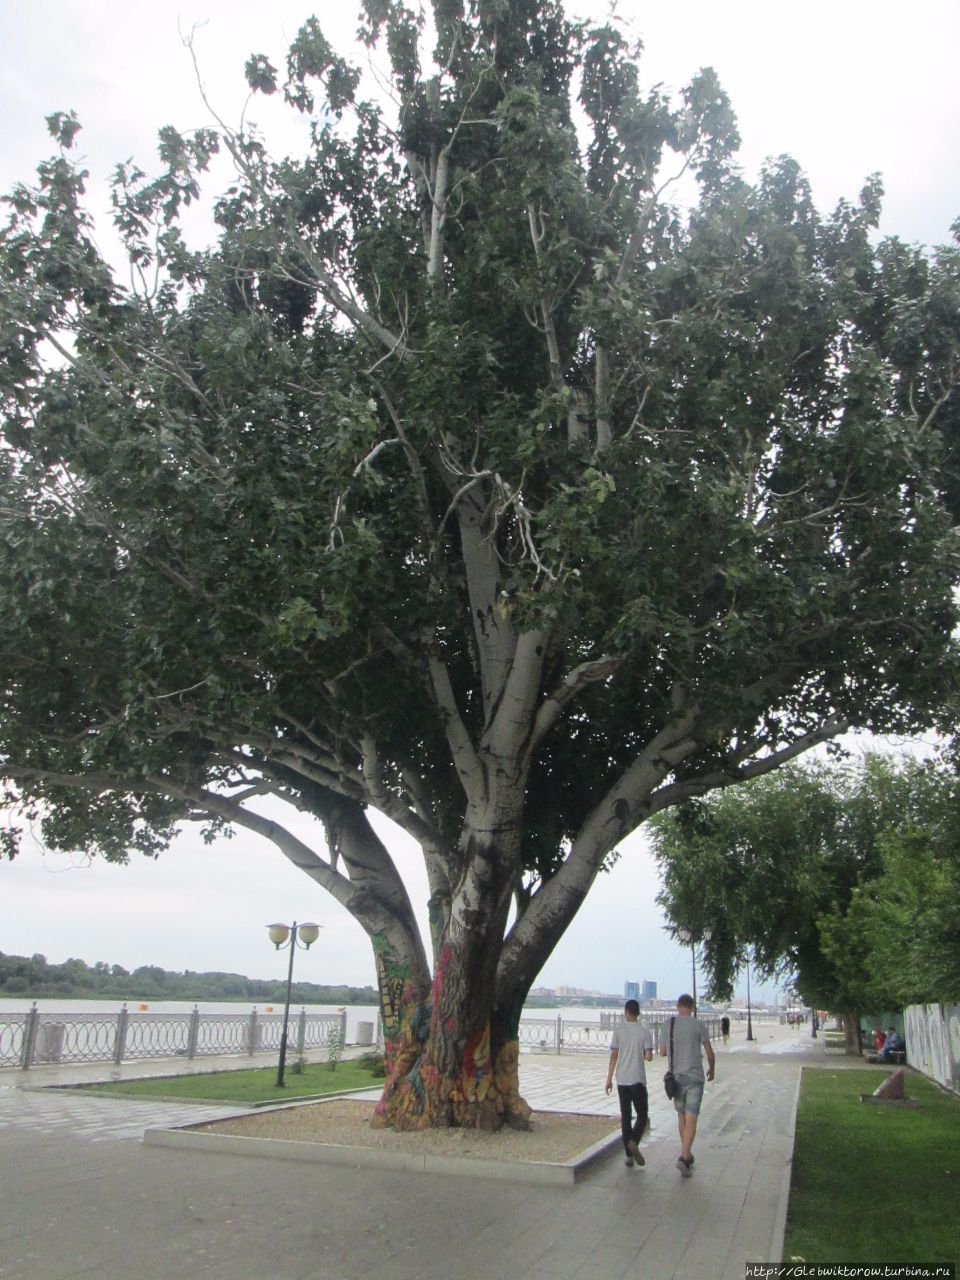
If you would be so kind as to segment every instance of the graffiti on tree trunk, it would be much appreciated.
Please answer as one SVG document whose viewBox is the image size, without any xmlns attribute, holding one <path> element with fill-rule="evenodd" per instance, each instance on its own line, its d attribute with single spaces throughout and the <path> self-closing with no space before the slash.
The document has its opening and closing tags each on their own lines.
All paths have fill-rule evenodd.
<svg viewBox="0 0 960 1280">
<path fill-rule="evenodd" d="M 453 1126 L 496 1130 L 506 1123 L 515 1128 L 529 1128 L 531 1109 L 520 1095 L 518 1023 L 522 998 L 509 1002 L 509 1009 L 499 1006 L 493 1018 L 468 1020 L 456 999 L 450 977 L 453 955 L 449 940 L 439 949 L 431 994 L 425 998 L 384 936 L 373 938 L 383 1025 L 387 1079 L 375 1111 L 374 1126 L 403 1130 Z M 465 1030 L 468 1022 L 473 1025 L 468 1035 Z"/>
<path fill-rule="evenodd" d="M 381 1012 L 385 1039 L 390 1040 L 394 1039 L 399 1035 L 402 1017 L 404 993 L 408 978 L 406 970 L 396 963 L 389 964 L 384 951 L 375 947 L 375 957 L 376 971 L 381 1004 Z"/>
</svg>

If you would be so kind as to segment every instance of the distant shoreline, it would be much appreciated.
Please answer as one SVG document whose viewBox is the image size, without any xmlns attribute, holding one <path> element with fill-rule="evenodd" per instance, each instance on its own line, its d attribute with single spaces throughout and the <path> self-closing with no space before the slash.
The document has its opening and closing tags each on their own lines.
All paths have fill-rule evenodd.
<svg viewBox="0 0 960 1280">
<path fill-rule="evenodd" d="M 157 965 L 144 965 L 132 970 L 102 961 L 91 964 L 73 957 L 60 964 L 50 963 L 41 953 L 30 957 L 0 953 L 0 999 L 37 1000 L 77 1000 L 103 1002 L 126 1002 L 196 1001 L 246 1005 L 285 1002 L 285 983 L 274 978 L 260 979 L 226 971 L 168 971 Z M 372 984 L 295 982 L 291 994 L 292 1002 L 300 1005 L 379 1006 L 379 994 Z M 525 1002 L 526 1008 L 562 1009 L 574 1004 L 602 1008 L 618 1007 L 617 996 L 590 996 L 581 1001 L 535 996 Z"/>
<path fill-rule="evenodd" d="M 91 1002 L 114 1005 L 118 1003 L 181 1003 L 193 1001 L 201 1003 L 234 1004 L 245 1007 L 267 1003 L 283 1004 L 285 996 L 238 996 L 232 997 L 200 992 L 142 993 L 118 993 L 79 989 L 69 990 L 17 991 L 0 988 L 0 1001 L 62 1000 Z M 290 1004 L 301 1005 L 332 1005 L 350 1007 L 367 1006 L 378 1003 L 376 993 L 371 990 L 367 998 L 342 998 L 321 992 L 300 996 L 294 987 Z"/>
<path fill-rule="evenodd" d="M 284 1002 L 284 994 L 261 994 L 255 998 L 250 995 L 225 996 L 215 992 L 203 992 L 198 989 L 166 992 L 133 990 L 105 992 L 97 989 L 67 988 L 47 988 L 37 991 L 15 990 L 0 986 L 0 1000 L 71 1000 L 115 1004 L 119 1002 L 155 1003 L 196 1001 L 243 1005 Z M 374 988 L 356 989 L 358 994 L 343 998 L 338 987 L 313 989 L 301 992 L 294 983 L 291 1002 L 297 1005 L 335 1005 L 349 1007 L 378 1005 L 378 996 Z M 564 1004 L 536 1000 L 526 1002 L 524 1008 L 558 1010 L 570 1007 Z"/>
<path fill-rule="evenodd" d="M 142 965 L 131 971 L 119 965 L 99 961 L 91 965 L 81 959 L 71 958 L 59 964 L 51 963 L 41 953 L 29 957 L 0 953 L 0 998 L 23 999 L 150 1002 L 165 1001 L 196 1001 L 245 1004 L 254 1003 L 284 1003 L 287 984 L 278 978 L 260 979 L 225 971 L 168 971 L 157 965 Z M 297 1004 L 370 1005 L 378 1002 L 378 992 L 371 984 L 332 983 L 322 984 L 301 981 L 293 984 L 292 998 Z"/>
</svg>

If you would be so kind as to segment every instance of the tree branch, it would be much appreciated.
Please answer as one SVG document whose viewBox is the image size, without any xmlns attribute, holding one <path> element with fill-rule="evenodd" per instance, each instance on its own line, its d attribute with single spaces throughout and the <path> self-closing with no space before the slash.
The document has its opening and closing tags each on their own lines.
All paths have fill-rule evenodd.
<svg viewBox="0 0 960 1280">
<path fill-rule="evenodd" d="M 839 717 L 829 717 L 821 726 L 777 751 L 746 764 L 732 764 L 730 768 L 716 770 L 669 785 L 652 793 L 648 799 L 649 816 L 690 799 L 731 785 L 768 774 L 809 750 L 850 730 L 850 720 Z"/>
<path fill-rule="evenodd" d="M 605 679 L 614 674 L 622 664 L 623 658 L 603 654 L 598 658 L 582 663 L 566 675 L 558 688 L 547 696 L 538 709 L 528 750 L 531 755 L 541 741 L 554 726 L 565 706 L 575 699 L 585 687 L 594 682 Z"/>
<path fill-rule="evenodd" d="M 691 708 L 653 738 L 587 818 L 573 842 L 570 852 L 558 871 L 533 894 L 525 913 L 519 917 L 505 940 L 497 976 L 508 991 L 514 975 L 537 970 L 547 956 L 540 956 L 545 944 L 551 949 L 579 908 L 608 854 L 637 824 L 633 817 L 643 799 L 680 761 L 697 747 L 693 731 L 698 712 Z"/>
<path fill-rule="evenodd" d="M 609 414 L 609 387 L 610 379 L 609 356 L 606 346 L 597 340 L 595 356 L 595 380 L 596 426 L 597 431 L 596 448 L 598 453 L 606 452 L 612 442 L 612 429 Z"/>
<path fill-rule="evenodd" d="M 446 665 L 432 651 L 432 644 L 427 659 L 432 690 L 456 770 L 468 799 L 475 794 L 481 775 L 480 761 L 461 714 Z"/>
<path fill-rule="evenodd" d="M 532 630 L 521 633 L 518 637 L 512 661 L 494 717 L 484 737 L 484 745 L 497 756 L 504 757 L 522 751 L 526 755 L 534 728 L 535 708 L 540 689 L 549 633 L 543 630 Z"/>
<path fill-rule="evenodd" d="M 551 381 L 556 391 L 562 392 L 566 386 L 558 338 L 553 316 L 553 301 L 545 292 L 541 291 L 540 303 L 543 328 L 547 344 Z M 542 212 L 538 214 L 530 204 L 527 210 L 532 243 L 539 273 L 542 275 L 543 264 L 541 247 L 546 235 Z"/>
</svg>

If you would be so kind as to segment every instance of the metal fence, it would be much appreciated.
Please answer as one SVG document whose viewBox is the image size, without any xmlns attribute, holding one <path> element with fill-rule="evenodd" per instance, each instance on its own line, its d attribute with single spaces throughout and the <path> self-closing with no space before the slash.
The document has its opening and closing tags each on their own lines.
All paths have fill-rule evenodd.
<svg viewBox="0 0 960 1280">
<path fill-rule="evenodd" d="M 279 1049 L 283 1022 L 283 1014 L 263 1014 L 254 1009 L 248 1014 L 205 1014 L 196 1007 L 189 1013 L 153 1013 L 129 1011 L 126 1005 L 117 1013 L 64 1014 L 33 1009 L 23 1013 L 0 1013 L 0 1067 L 27 1068 L 58 1063 L 121 1062 L 149 1059 L 227 1055 L 241 1056 Z M 600 1013 L 599 1022 L 557 1016 L 521 1018 L 518 1035 L 521 1048 L 534 1052 L 609 1052 L 612 1030 L 622 1015 L 618 1012 Z M 347 1013 L 308 1014 L 305 1008 L 291 1016 L 288 1037 L 291 1053 L 329 1046 L 334 1033 L 346 1044 Z M 653 1031 L 657 1043 L 672 1012 L 643 1010 L 640 1017 Z M 720 1016 L 702 1018 L 712 1039 L 720 1037 Z M 382 1028 L 378 1017 L 373 1043 L 383 1045 Z M 371 1024 L 359 1023 L 358 1030 Z"/>
<path fill-rule="evenodd" d="M 118 1014 L 64 1014 L 39 1011 L 36 1006 L 24 1013 L 0 1013 L 0 1065 L 27 1069 L 37 1065 L 111 1061 L 117 1064 L 132 1060 L 223 1055 L 251 1055 L 279 1048 L 284 1015 L 258 1013 L 255 1008 L 248 1014 L 202 1014 L 196 1006 L 191 1012 L 168 1014 L 130 1012 L 125 1004 Z M 288 1040 L 291 1052 L 298 1053 L 346 1041 L 346 1012 L 331 1014 L 310 1014 L 304 1009 L 290 1018 Z"/>
<path fill-rule="evenodd" d="M 621 1013 L 600 1014 L 600 1022 L 564 1018 L 560 1015 L 549 1018 L 522 1018 L 519 1025 L 519 1041 L 521 1048 L 544 1052 L 609 1051 L 613 1027 L 623 1018 Z M 670 1011 L 655 1011 L 643 1010 L 640 1015 L 641 1021 L 650 1027 L 654 1035 L 655 1044 L 659 1043 L 662 1028 L 666 1026 L 672 1015 Z M 719 1038 L 720 1032 L 720 1017 L 700 1018 L 707 1027 L 711 1039 Z"/>
</svg>

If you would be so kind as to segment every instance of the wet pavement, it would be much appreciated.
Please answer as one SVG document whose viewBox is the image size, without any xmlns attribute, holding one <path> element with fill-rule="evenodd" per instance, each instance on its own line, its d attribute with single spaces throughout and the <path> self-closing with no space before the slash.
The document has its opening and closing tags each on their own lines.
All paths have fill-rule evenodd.
<svg viewBox="0 0 960 1280">
<path fill-rule="evenodd" d="M 682 1180 L 675 1164 L 678 1147 L 675 1115 L 661 1088 L 662 1059 L 649 1066 L 652 1132 L 643 1145 L 646 1167 L 627 1169 L 619 1152 L 594 1164 L 573 1188 L 560 1188 L 342 1166 L 302 1165 L 282 1160 L 144 1147 L 143 1131 L 236 1114 L 236 1107 L 96 1097 L 47 1087 L 105 1078 L 211 1068 L 211 1064 L 174 1062 L 0 1071 L 0 1277 L 4 1280 L 176 1280 L 183 1275 L 204 1280 L 367 1280 L 375 1275 L 393 1280 L 628 1280 L 742 1279 L 745 1261 L 779 1261 L 787 1201 L 796 1102 L 801 1066 L 854 1067 L 804 1029 L 763 1026 L 748 1043 L 740 1026 L 727 1045 L 717 1045 L 717 1081 L 707 1087 L 697 1140 L 695 1176 Z M 607 1114 L 616 1128 L 618 1104 L 604 1093 L 606 1053 L 525 1053 L 521 1058 L 521 1088 L 533 1108 Z"/>
</svg>

